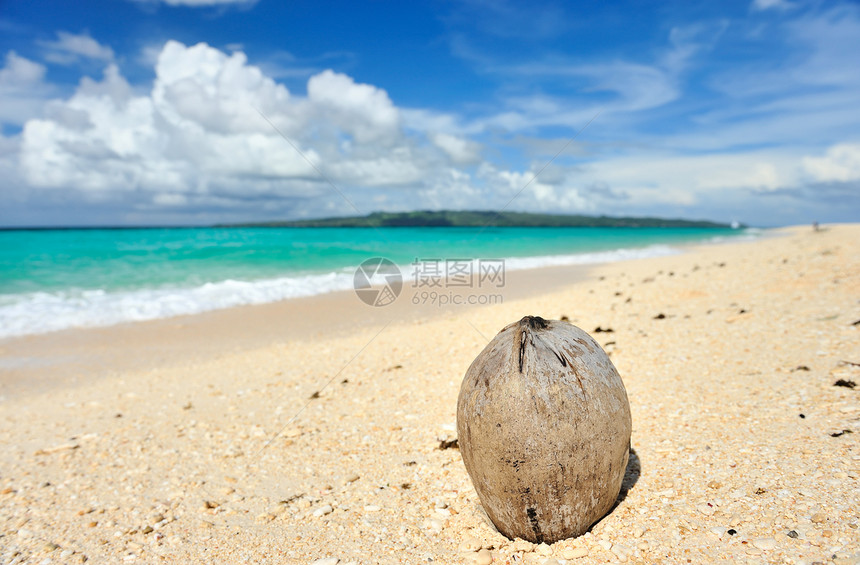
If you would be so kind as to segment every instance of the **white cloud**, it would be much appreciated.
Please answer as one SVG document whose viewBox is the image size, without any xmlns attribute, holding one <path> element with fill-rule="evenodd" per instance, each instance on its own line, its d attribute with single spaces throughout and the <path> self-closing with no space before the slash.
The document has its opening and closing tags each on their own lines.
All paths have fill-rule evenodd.
<svg viewBox="0 0 860 565">
<path fill-rule="evenodd" d="M 671 46 L 664 54 L 660 60 L 660 66 L 676 75 L 689 69 L 699 56 L 704 52 L 712 50 L 729 27 L 729 21 L 724 18 L 715 22 L 703 22 L 682 26 L 676 26 L 671 29 L 669 35 L 669 42 Z"/>
<path fill-rule="evenodd" d="M 158 61 L 159 56 L 164 45 L 163 43 L 150 43 L 142 47 L 137 55 L 136 59 L 139 64 L 145 67 L 155 67 Z"/>
<path fill-rule="evenodd" d="M 6 54 L 4 67 L 0 70 L 0 123 L 19 125 L 40 112 L 50 91 L 49 87 L 43 82 L 46 70 L 45 66 L 20 56 L 14 51 L 10 51 Z"/>
<path fill-rule="evenodd" d="M 633 201 L 644 202 L 694 204 L 704 195 L 730 190 L 771 191 L 776 189 L 795 186 L 798 178 L 795 157 L 774 152 L 755 152 L 685 156 L 666 154 L 652 154 L 601 160 L 585 167 L 580 177 L 584 183 L 603 182 L 613 189 L 627 192 Z"/>
<path fill-rule="evenodd" d="M 408 150 L 402 149 L 389 156 L 380 156 L 370 159 L 336 161 L 324 167 L 327 176 L 340 184 L 346 184 L 359 185 L 365 187 L 374 187 L 420 185 L 423 179 L 429 172 L 420 160 L 413 157 Z"/>
<path fill-rule="evenodd" d="M 55 63 L 66 65 L 76 63 L 84 59 L 88 59 L 106 62 L 113 60 L 114 54 L 111 48 L 100 44 L 87 33 L 75 34 L 63 31 L 58 31 L 56 41 L 42 41 L 38 44 L 46 49 L 45 60 Z"/>
<path fill-rule="evenodd" d="M 847 182 L 860 180 L 860 144 L 854 143 L 843 143 L 829 148 L 824 157 L 804 157 L 802 161 L 803 170 L 811 177 L 813 182 L 825 183 L 840 182 Z"/>
<path fill-rule="evenodd" d="M 202 44 L 189 48 L 170 41 L 164 48 L 156 68 L 157 77 L 150 96 L 135 96 L 115 65 L 108 66 L 100 83 L 85 77 L 70 100 L 54 102 L 52 118 L 28 121 L 23 130 L 21 159 L 25 176 L 33 186 L 109 192 L 141 189 L 159 192 L 207 191 L 222 176 L 233 178 L 244 176 L 274 177 L 312 175 L 311 167 L 262 121 L 255 108 L 266 110 L 288 101 L 289 95 L 285 88 L 262 76 L 259 70 L 245 65 L 244 54 L 227 56 Z M 61 110 L 64 116 L 75 115 L 78 122 L 89 122 L 89 127 L 77 127 L 58 117 Z M 273 112 L 273 118 L 282 122 L 290 118 Z"/>
<path fill-rule="evenodd" d="M 603 158 L 583 165 L 579 171 L 569 171 L 559 185 L 575 187 L 587 200 L 586 210 L 589 206 L 613 213 L 637 213 L 650 209 L 665 215 L 674 209 L 688 216 L 693 209 L 703 217 L 709 217 L 708 211 L 718 204 L 726 209 L 745 201 L 747 206 L 763 206 L 761 198 L 772 198 L 776 195 L 788 195 L 800 209 L 816 207 L 824 195 L 820 189 L 809 188 L 824 183 L 834 183 L 836 195 L 851 191 L 848 184 L 860 180 L 860 145 L 853 142 L 833 145 L 821 156 L 776 149 L 755 151 L 682 156 L 667 152 Z M 738 208 L 737 214 L 746 221 L 754 221 L 752 215 L 761 212 Z M 768 222 L 777 221 L 767 215 L 756 220 Z"/>
<path fill-rule="evenodd" d="M 668 34 L 666 46 L 651 56 L 625 59 L 612 59 L 584 62 L 578 57 L 545 57 L 541 60 L 515 64 L 494 61 L 489 58 L 457 50 L 458 54 L 475 64 L 481 72 L 495 75 L 508 86 L 502 90 L 521 91 L 523 84 L 536 83 L 530 94 L 504 95 L 504 110 L 479 117 L 461 126 L 461 130 L 472 133 L 500 128 L 509 131 L 521 131 L 533 128 L 566 126 L 577 130 L 599 112 L 603 121 L 615 116 L 630 116 L 668 106 L 683 97 L 683 74 L 693 68 L 699 57 L 713 49 L 729 25 L 727 19 L 673 27 Z M 564 84 L 556 94 L 545 94 L 543 84 Z"/>
<path fill-rule="evenodd" d="M 443 150 L 451 159 L 453 163 L 460 165 L 474 164 L 480 162 L 480 154 L 481 148 L 480 144 L 465 138 L 445 133 L 438 133 L 431 136 L 433 143 Z"/>
<path fill-rule="evenodd" d="M 5 61 L 5 65 L 0 71 L 0 88 L 5 91 L 16 90 L 21 90 L 32 87 L 42 82 L 46 70 L 44 66 L 40 64 L 19 56 L 15 51 L 9 51 L 6 56 Z"/>
<path fill-rule="evenodd" d="M 763 206 L 761 202 L 791 202 L 800 213 L 814 201 L 806 187 L 816 183 L 845 186 L 860 179 L 860 148 L 846 132 L 860 121 L 845 109 L 857 98 L 843 81 L 823 105 L 822 92 L 799 92 L 780 96 L 743 93 L 724 106 L 703 101 L 700 107 L 721 109 L 677 120 L 671 104 L 684 98 L 682 74 L 715 42 L 723 27 L 716 25 L 673 29 L 670 45 L 649 64 L 616 61 L 597 64 L 537 65 L 517 70 L 519 78 L 571 82 L 588 92 L 507 95 L 502 106 L 480 115 L 397 106 L 384 89 L 330 70 L 310 74 L 306 94 L 292 92 L 240 52 L 226 53 L 203 43 L 189 47 L 173 40 L 148 53 L 156 75 L 150 90 L 128 84 L 119 67 L 109 60 L 101 79 L 82 78 L 73 95 L 47 103 L 38 119 L 28 119 L 20 136 L 5 139 L 8 151 L 0 157 L 0 173 L 16 164 L 32 198 L 109 203 L 132 212 L 126 217 L 144 222 L 161 214 L 221 221 L 356 213 L 319 175 L 319 170 L 363 211 L 429 208 L 518 209 L 553 212 L 683 215 L 727 219 L 733 205 Z M 44 66 L 9 53 L 0 75 L 0 94 L 44 88 Z M 564 126 L 575 132 L 594 117 L 597 97 L 604 101 L 601 117 L 535 180 L 530 180 L 565 143 Z M 646 136 L 629 124 L 659 114 L 685 127 Z M 807 55 L 811 61 L 833 47 L 821 38 Z M 846 25 L 844 21 L 824 18 L 818 33 Z M 795 84 L 783 74 L 780 88 Z M 260 112 L 290 140 L 282 139 Z"/>
<path fill-rule="evenodd" d="M 470 133 L 475 133 L 481 130 L 473 125 L 466 124 L 461 117 L 454 114 L 436 111 L 429 109 L 404 108 L 400 111 L 404 126 L 416 132 L 424 132 L 428 131 L 445 132 L 454 135 L 464 135 Z"/>
<path fill-rule="evenodd" d="M 302 123 L 300 108 L 296 108 L 287 89 L 264 75 L 259 68 L 248 65 L 245 53 L 237 52 L 229 56 L 203 43 L 188 47 L 172 40 L 163 46 L 156 65 L 156 79 L 150 98 L 167 120 L 186 130 L 224 134 L 255 133 L 272 134 L 271 127 L 261 119 L 258 110 L 267 115 L 291 136 Z"/>
<path fill-rule="evenodd" d="M 337 197 L 320 177 L 316 169 L 343 188 L 411 187 L 413 191 L 427 190 L 438 196 L 441 184 L 436 179 L 450 177 L 451 165 L 466 158 L 474 159 L 475 143 L 447 135 L 447 151 L 432 143 L 417 143 L 404 132 L 400 112 L 383 89 L 357 82 L 343 74 L 326 71 L 309 78 L 307 97 L 295 96 L 247 61 L 245 53 L 226 54 L 203 43 L 189 47 L 171 40 L 163 46 L 155 66 L 156 77 L 150 92 L 142 95 L 134 91 L 114 64 L 107 67 L 100 81 L 84 78 L 71 98 L 51 102 L 44 118 L 27 121 L 21 134 L 21 174 L 32 187 L 80 191 L 88 198 L 104 198 L 134 193 L 136 198 L 149 194 L 148 203 L 159 206 L 208 205 L 224 206 L 259 196 L 277 198 Z M 283 139 L 265 119 L 269 119 L 290 141 Z"/>
<path fill-rule="evenodd" d="M 479 119 L 484 127 L 500 127 L 513 131 L 536 127 L 565 125 L 579 128 L 600 109 L 604 114 L 633 113 L 660 107 L 676 100 L 681 95 L 675 75 L 659 65 L 650 65 L 621 61 L 607 63 L 570 65 L 556 62 L 532 64 L 503 68 L 499 72 L 519 77 L 569 81 L 569 96 L 530 95 L 506 98 L 508 109 L 486 118 Z"/>
<path fill-rule="evenodd" d="M 501 170 L 485 162 L 478 169 L 478 177 L 486 182 L 483 200 L 486 205 L 482 208 L 495 209 L 521 209 L 540 212 L 585 212 L 594 210 L 596 201 L 587 199 L 580 194 L 580 189 L 574 185 L 572 176 L 542 175 L 535 175 L 540 169 L 531 168 L 525 171 Z"/>
<path fill-rule="evenodd" d="M 584 66 L 574 71 L 590 78 L 593 82 L 588 88 L 593 91 L 602 91 L 613 92 L 618 96 L 619 100 L 617 109 L 624 111 L 637 111 L 661 106 L 678 98 L 680 94 L 674 79 L 671 74 L 657 67 L 631 63 L 615 63 L 596 66 Z"/>
<path fill-rule="evenodd" d="M 860 85 L 860 73 L 855 72 L 856 66 L 856 54 L 860 49 L 860 11 L 855 4 L 838 5 L 822 13 L 815 13 L 792 19 L 785 25 L 789 40 L 799 47 L 804 55 L 802 62 L 796 65 L 786 76 L 799 85 L 810 85 L 816 87 L 848 87 L 856 90 Z"/>
<path fill-rule="evenodd" d="M 856 66 L 854 53 L 860 50 L 860 12 L 855 6 L 837 5 L 828 11 L 805 13 L 774 26 L 774 33 L 778 33 L 778 42 L 774 43 L 767 38 L 750 40 L 749 49 L 766 49 L 777 52 L 780 56 L 757 57 L 745 63 L 740 63 L 728 71 L 712 73 L 708 81 L 712 89 L 726 95 L 727 101 L 742 100 L 746 107 L 753 101 L 757 106 L 760 101 L 757 97 L 765 97 L 769 103 L 803 94 L 827 95 L 842 89 L 855 94 L 860 86 L 860 74 L 853 72 Z M 754 106 L 749 113 L 759 110 Z"/>
<path fill-rule="evenodd" d="M 470 62 L 482 73 L 496 76 L 504 85 L 501 92 L 529 90 L 530 94 L 502 95 L 505 109 L 475 119 L 464 128 L 471 132 L 499 128 L 510 131 L 520 131 L 532 128 L 566 126 L 577 129 L 600 112 L 605 122 L 609 117 L 641 115 L 645 112 L 668 106 L 682 99 L 685 73 L 695 69 L 704 55 L 713 50 L 729 27 L 729 20 L 721 19 L 672 27 L 662 48 L 624 58 L 615 57 L 584 61 L 579 54 L 543 56 L 540 60 L 517 63 L 494 60 L 489 56 L 476 54 L 469 41 L 457 35 L 455 53 Z"/>
<path fill-rule="evenodd" d="M 763 11 L 772 9 L 783 10 L 794 8 L 794 4 L 785 0 L 753 0 L 751 7 L 753 11 Z"/>
<path fill-rule="evenodd" d="M 332 123 L 351 135 L 360 143 L 387 142 L 396 142 L 400 135 L 400 115 L 385 91 L 368 84 L 356 84 L 354 80 L 346 75 L 327 70 L 312 77 L 308 83 L 308 97 L 310 102 L 321 111 L 325 112 Z"/>
</svg>

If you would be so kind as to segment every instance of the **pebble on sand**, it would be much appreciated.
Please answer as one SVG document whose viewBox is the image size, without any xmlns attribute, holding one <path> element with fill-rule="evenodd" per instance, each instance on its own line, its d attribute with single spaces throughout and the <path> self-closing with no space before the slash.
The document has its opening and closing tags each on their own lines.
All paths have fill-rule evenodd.
<svg viewBox="0 0 860 565">
<path fill-rule="evenodd" d="M 470 536 L 463 540 L 460 545 L 458 549 L 462 552 L 476 552 L 480 550 L 483 545 L 480 540 L 474 537 Z"/>
<path fill-rule="evenodd" d="M 704 503 L 697 506 L 697 510 L 701 513 L 707 516 L 714 515 L 715 509 L 710 503 Z"/>
<path fill-rule="evenodd" d="M 536 545 L 526 540 L 520 539 L 516 539 L 513 545 L 515 551 L 532 552 Z"/>
<path fill-rule="evenodd" d="M 752 541 L 752 544 L 757 548 L 763 550 L 772 550 L 776 548 L 776 540 L 773 538 L 759 538 Z"/>
<path fill-rule="evenodd" d="M 536 551 L 539 554 L 543 556 L 548 556 L 552 554 L 552 550 L 551 546 L 545 543 L 542 543 L 537 546 Z"/>
<path fill-rule="evenodd" d="M 562 550 L 562 557 L 565 559 L 576 559 L 584 557 L 588 555 L 588 548 L 581 546 L 579 547 L 569 548 Z"/>
</svg>

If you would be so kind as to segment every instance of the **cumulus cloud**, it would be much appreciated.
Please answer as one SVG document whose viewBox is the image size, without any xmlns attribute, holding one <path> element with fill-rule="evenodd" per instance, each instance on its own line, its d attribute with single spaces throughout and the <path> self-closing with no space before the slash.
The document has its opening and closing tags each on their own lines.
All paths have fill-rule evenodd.
<svg viewBox="0 0 860 565">
<path fill-rule="evenodd" d="M 287 112 L 276 113 L 275 109 L 289 100 L 289 94 L 285 88 L 262 76 L 258 69 L 247 66 L 243 54 L 226 55 L 203 44 L 188 48 L 176 42 L 167 42 L 158 61 L 155 82 L 150 95 L 136 96 L 115 65 L 107 67 L 102 81 L 83 79 L 75 94 L 68 100 L 54 102 L 48 118 L 28 121 L 22 133 L 21 161 L 25 177 L 32 186 L 106 192 L 144 190 L 156 192 L 207 192 L 213 185 L 228 184 L 240 177 L 310 176 L 311 167 L 261 120 L 255 109 L 269 110 L 287 131 L 292 131 L 298 121 Z M 309 150 L 306 154 L 314 159 L 316 154 Z"/>
<path fill-rule="evenodd" d="M 176 222 L 213 222 L 363 213 L 378 209 L 399 210 L 422 208 L 515 209 L 549 212 L 680 215 L 754 221 L 755 215 L 730 216 L 732 203 L 753 211 L 764 202 L 778 202 L 801 215 L 825 200 L 847 199 L 860 180 L 860 146 L 816 114 L 819 130 L 792 122 L 795 110 L 771 106 L 754 122 L 747 114 L 698 114 L 678 133 L 645 138 L 632 129 L 621 130 L 628 139 L 611 140 L 620 114 L 641 117 L 670 111 L 671 104 L 684 94 L 678 75 L 719 37 L 720 25 L 674 29 L 669 50 L 651 64 L 620 62 L 591 65 L 533 66 L 517 75 L 580 81 L 591 89 L 587 96 L 568 98 L 555 94 L 528 94 L 504 99 L 502 111 L 486 114 L 399 107 L 384 89 L 332 70 L 310 72 L 305 91 L 291 91 L 237 50 L 227 54 L 204 43 L 188 46 L 173 40 L 147 51 L 155 76 L 150 88 L 130 84 L 110 55 L 99 78 L 83 78 L 72 95 L 46 102 L 45 66 L 9 52 L 0 73 L 0 120 L 16 96 L 39 104 L 23 114 L 21 134 L 0 139 L 0 177 L 21 180 L 19 189 L 6 188 L 0 211 L 10 202 L 52 203 L 59 213 L 77 203 L 100 210 L 105 223 L 122 223 L 109 216 L 122 209 L 124 222 L 151 223 L 174 217 Z M 594 117 L 592 95 L 605 97 L 609 110 L 572 144 L 564 135 L 566 125 L 572 135 Z M 810 144 L 795 143 L 789 130 L 815 136 Z M 852 115 L 840 110 L 840 127 L 850 129 Z M 568 147 L 550 167 L 544 166 L 562 147 Z M 786 130 L 763 127 L 765 117 Z M 331 189 L 331 181 L 359 210 Z M 774 132 L 791 143 L 774 143 Z"/>
<path fill-rule="evenodd" d="M 84 77 L 71 98 L 51 102 L 43 118 L 28 120 L 21 134 L 20 160 L 22 176 L 32 188 L 77 190 L 90 200 L 148 194 L 149 205 L 177 207 L 205 204 L 219 207 L 262 198 L 282 199 L 336 197 L 317 172 L 344 188 L 408 187 L 415 192 L 427 191 L 435 199 L 455 164 L 476 160 L 476 144 L 449 134 L 435 133 L 434 143 L 419 143 L 405 133 L 401 113 L 384 90 L 329 70 L 309 78 L 306 96 L 297 96 L 252 65 L 241 51 L 229 55 L 202 43 L 190 47 L 171 40 L 164 45 L 155 64 L 155 79 L 150 93 L 136 94 L 115 64 L 108 65 L 100 81 Z"/>
<path fill-rule="evenodd" d="M 765 192 L 796 185 L 797 180 L 796 157 L 772 152 L 757 152 L 682 156 L 656 153 L 599 161 L 586 166 L 580 176 L 585 184 L 601 183 L 604 187 L 628 194 L 630 203 L 652 203 L 692 205 L 705 199 L 707 195 L 736 190 L 752 192 Z"/>
<path fill-rule="evenodd" d="M 802 161 L 803 168 L 813 181 L 821 183 L 860 181 L 860 144 L 853 143 L 837 144 L 828 149 L 824 157 L 805 157 Z"/>
<path fill-rule="evenodd" d="M 63 31 L 58 31 L 56 40 L 38 42 L 46 51 L 44 60 L 63 65 L 73 64 L 83 60 L 112 61 L 114 57 L 113 50 L 109 47 L 102 45 L 86 33 L 74 34 Z"/>
<path fill-rule="evenodd" d="M 327 113 L 333 125 L 355 138 L 358 143 L 379 143 L 392 144 L 400 140 L 400 118 L 399 113 L 385 91 L 368 84 L 356 84 L 354 80 L 346 75 L 327 70 L 310 78 L 307 89 L 309 102 L 319 110 Z"/>
<path fill-rule="evenodd" d="M 0 86 L 4 91 L 21 90 L 32 87 L 42 82 L 46 71 L 45 66 L 22 57 L 18 56 L 15 51 L 9 51 L 6 56 L 4 66 L 0 71 Z"/>
<path fill-rule="evenodd" d="M 6 55 L 3 67 L 0 71 L 0 124 L 7 124 L 20 125 L 33 116 L 39 113 L 50 90 L 44 82 L 44 78 L 46 70 L 45 66 L 20 56 L 14 51 L 9 51 Z"/>
<path fill-rule="evenodd" d="M 466 138 L 445 133 L 438 133 L 431 136 L 433 143 L 444 151 L 451 159 L 456 164 L 460 165 L 475 164 L 480 162 L 480 155 L 481 145 Z"/>
<path fill-rule="evenodd" d="M 492 209 L 520 209 L 538 212 L 585 212 L 594 210 L 598 200 L 583 197 L 573 176 L 555 171 L 545 176 L 539 173 L 542 167 L 531 167 L 524 171 L 513 171 L 499 168 L 485 161 L 477 170 L 477 177 L 485 183 L 483 208 Z"/>
<path fill-rule="evenodd" d="M 821 154 L 805 154 L 801 151 L 771 150 L 695 155 L 682 155 L 655 152 L 595 160 L 566 175 L 559 185 L 574 187 L 585 202 L 579 204 L 583 209 L 596 208 L 608 213 L 623 214 L 649 212 L 660 215 L 675 214 L 684 216 L 715 217 L 735 207 L 735 218 L 752 223 L 766 221 L 775 214 L 794 214 L 801 218 L 805 210 L 820 214 L 835 202 L 841 202 L 848 208 L 839 212 L 843 218 L 850 218 L 851 207 L 860 204 L 860 193 L 857 188 L 860 177 L 860 145 L 852 143 L 835 144 Z M 772 209 L 778 200 L 782 210 Z"/>
</svg>

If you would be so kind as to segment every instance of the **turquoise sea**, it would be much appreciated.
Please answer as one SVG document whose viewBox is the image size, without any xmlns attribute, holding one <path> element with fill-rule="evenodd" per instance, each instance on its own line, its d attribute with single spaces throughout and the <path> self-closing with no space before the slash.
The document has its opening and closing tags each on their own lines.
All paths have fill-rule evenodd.
<svg viewBox="0 0 860 565">
<path fill-rule="evenodd" d="M 504 259 L 506 270 L 553 265 L 605 262 L 677 253 L 679 244 L 755 236 L 752 230 L 673 228 L 432 228 L 194 228 L 15 230 L 0 231 L 0 337 L 39 333 L 74 327 L 101 326 L 123 322 L 168 317 L 245 304 L 255 304 L 352 288 L 354 271 L 361 262 L 372 257 L 386 257 L 399 265 L 407 281 L 412 262 L 441 259 Z"/>
</svg>

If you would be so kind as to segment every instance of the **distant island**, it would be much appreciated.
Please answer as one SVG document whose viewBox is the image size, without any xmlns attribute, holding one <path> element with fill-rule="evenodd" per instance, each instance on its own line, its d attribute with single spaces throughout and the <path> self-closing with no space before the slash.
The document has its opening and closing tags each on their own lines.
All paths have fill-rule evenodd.
<svg viewBox="0 0 860 565">
<path fill-rule="evenodd" d="M 622 217 L 575 215 L 482 211 L 443 211 L 421 211 L 397 213 L 376 212 L 363 216 L 322 218 L 318 219 L 238 224 L 231 224 L 230 227 L 306 227 L 311 228 L 324 227 L 335 228 L 354 227 L 358 228 L 377 227 L 652 227 L 719 228 L 742 227 L 718 222 L 660 218 L 652 217 Z"/>
</svg>

